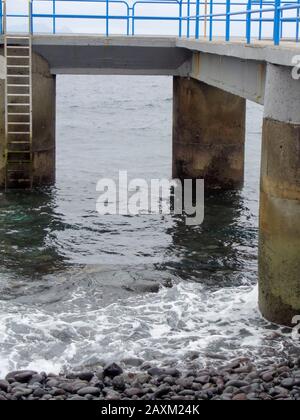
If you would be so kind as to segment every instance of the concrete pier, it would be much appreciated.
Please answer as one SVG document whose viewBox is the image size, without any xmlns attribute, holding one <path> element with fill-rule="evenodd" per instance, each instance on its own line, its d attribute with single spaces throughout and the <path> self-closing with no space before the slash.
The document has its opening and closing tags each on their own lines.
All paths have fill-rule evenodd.
<svg viewBox="0 0 300 420">
<path fill-rule="evenodd" d="M 205 180 L 205 187 L 209 189 L 235 189 L 243 186 L 244 178 L 245 117 L 246 113 L 246 103 L 245 99 L 193 79 L 178 77 L 174 77 L 173 141 L 173 177 L 182 179 L 189 178 L 200 178 Z"/>
<path fill-rule="evenodd" d="M 263 134 L 260 216 L 259 285 L 260 292 L 259 303 L 262 314 L 269 320 L 280 324 L 291 325 L 293 316 L 300 315 L 300 81 L 292 80 L 291 68 L 269 64 L 267 70 Z"/>
<path fill-rule="evenodd" d="M 56 76 L 51 74 L 47 61 L 34 52 L 32 62 L 32 76 L 33 94 L 32 98 L 33 110 L 33 137 L 32 141 L 33 159 L 33 186 L 40 186 L 53 184 L 55 180 L 55 126 L 56 110 L 55 112 L 56 94 Z M 0 52 L 0 188 L 5 187 L 5 93 L 5 60 L 2 49 Z M 17 109 L 13 112 L 19 112 Z"/>
<path fill-rule="evenodd" d="M 260 295 L 259 303 L 262 313 L 268 320 L 283 324 L 290 325 L 294 315 L 300 315 L 300 94 L 300 80 L 292 80 L 292 71 L 296 58 L 300 53 L 299 43 L 286 41 L 275 47 L 272 41 L 255 41 L 250 45 L 238 39 L 226 43 L 221 39 L 210 42 L 206 39 L 195 40 L 187 38 L 122 36 L 73 35 L 36 35 L 32 36 L 33 60 L 33 151 L 34 185 L 52 184 L 55 178 L 55 76 L 62 74 L 120 74 L 169 76 L 174 77 L 173 176 L 181 178 L 204 178 L 207 189 L 238 189 L 244 184 L 245 101 L 249 100 L 265 106 L 263 140 L 261 188 L 259 270 Z M 0 189 L 4 184 L 5 171 L 4 150 L 4 98 L 5 64 L 2 47 L 5 40 L 0 35 Z"/>
</svg>

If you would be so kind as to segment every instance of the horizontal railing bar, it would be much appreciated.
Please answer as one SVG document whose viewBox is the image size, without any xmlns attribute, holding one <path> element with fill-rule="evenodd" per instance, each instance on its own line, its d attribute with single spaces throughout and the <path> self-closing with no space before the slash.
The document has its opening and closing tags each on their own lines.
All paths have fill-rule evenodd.
<svg viewBox="0 0 300 420">
<path fill-rule="evenodd" d="M 300 30 L 300 0 L 281 1 L 269 0 L 238 1 L 191 0 L 135 0 L 130 3 L 124 0 L 33 0 L 30 14 L 31 32 L 34 33 L 34 20 L 39 19 L 47 19 L 53 22 L 52 33 L 56 34 L 56 22 L 63 20 L 102 20 L 106 22 L 105 29 L 106 36 L 110 35 L 109 23 L 113 21 L 127 21 L 127 35 L 135 35 L 135 23 L 144 21 L 151 22 L 178 22 L 179 28 L 179 34 L 181 38 L 186 25 L 188 36 L 190 36 L 190 26 L 192 22 L 195 37 L 199 38 L 199 25 L 206 36 L 206 26 L 209 25 L 209 40 L 213 40 L 214 23 L 226 23 L 226 41 L 230 41 L 231 31 L 231 24 L 244 23 L 247 29 L 247 43 L 251 42 L 255 30 L 251 28 L 251 24 L 259 24 L 259 39 L 263 39 L 262 32 L 264 24 L 273 23 L 272 37 L 277 46 L 282 36 L 284 24 L 289 25 L 296 24 L 295 39 L 299 42 Z M 55 7 L 61 3 L 73 3 L 77 4 L 92 3 L 106 6 L 106 13 L 94 14 L 66 13 L 57 13 Z M 172 16 L 167 10 L 155 16 L 149 10 L 147 15 L 140 10 L 143 5 L 154 6 L 162 5 L 179 8 Z M 35 10 L 42 2 L 52 4 L 52 12 L 45 13 Z M 7 13 L 6 19 L 28 18 L 27 14 L 11 14 Z M 110 6 L 117 5 L 125 7 L 125 12 L 113 12 Z M 0 33 L 3 32 L 2 17 L 2 2 L 0 2 Z M 11 36 L 7 39 L 25 39 L 26 37 Z M 286 12 L 292 12 L 292 15 L 286 15 Z"/>
</svg>

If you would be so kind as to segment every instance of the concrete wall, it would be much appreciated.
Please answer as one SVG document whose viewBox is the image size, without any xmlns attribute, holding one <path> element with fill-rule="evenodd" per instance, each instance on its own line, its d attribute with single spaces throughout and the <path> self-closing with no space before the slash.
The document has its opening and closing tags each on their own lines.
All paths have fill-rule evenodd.
<svg viewBox="0 0 300 420">
<path fill-rule="evenodd" d="M 174 82 L 173 142 L 173 178 L 204 178 L 206 188 L 229 189 L 239 188 L 243 185 L 244 177 L 244 157 L 246 102 L 244 99 L 192 79 L 175 77 Z"/>
<path fill-rule="evenodd" d="M 266 63 L 259 61 L 243 60 L 239 58 L 214 54 L 200 53 L 194 53 L 193 56 L 191 77 L 207 84 L 241 97 L 260 104 L 264 104 Z"/>
<path fill-rule="evenodd" d="M 56 76 L 51 75 L 48 62 L 36 54 L 33 54 L 33 74 L 32 78 L 33 84 L 33 138 L 32 142 L 33 158 L 33 186 L 52 184 L 55 180 L 55 116 L 56 90 L 55 88 Z M 5 136 L 5 111 L 4 107 L 5 69 L 5 60 L 3 56 L 3 48 L 0 52 L 0 147 L 0 188 L 3 188 L 5 183 L 5 160 L 4 156 Z"/>
<path fill-rule="evenodd" d="M 291 325 L 293 316 L 300 315 L 300 81 L 292 80 L 291 68 L 268 64 L 267 76 L 263 136 L 261 187 L 260 214 L 259 289 L 260 289 L 259 304 L 263 315 L 269 320 L 280 324 Z"/>
</svg>

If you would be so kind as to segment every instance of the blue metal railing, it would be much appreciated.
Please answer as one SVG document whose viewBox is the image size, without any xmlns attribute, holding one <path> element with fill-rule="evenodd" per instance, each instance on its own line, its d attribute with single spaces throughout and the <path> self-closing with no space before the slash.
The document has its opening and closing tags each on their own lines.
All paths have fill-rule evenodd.
<svg viewBox="0 0 300 420">
<path fill-rule="evenodd" d="M 275 45 L 279 45 L 281 40 L 288 39 L 299 42 L 300 14 L 300 0 L 243 0 L 237 1 L 221 0 L 110 0 L 31 0 L 30 12 L 31 32 L 37 34 L 36 25 L 37 20 L 51 21 L 51 32 L 56 35 L 58 22 L 78 19 L 87 21 L 94 20 L 104 22 L 104 29 L 100 32 L 107 36 L 115 34 L 111 26 L 116 21 L 125 22 L 125 34 L 129 36 L 136 34 L 136 24 L 142 22 L 152 22 L 153 27 L 163 30 L 166 22 L 175 23 L 177 28 L 175 35 L 181 37 L 193 37 L 197 39 L 203 36 L 207 37 L 211 41 L 216 37 L 223 36 L 227 42 L 233 39 L 232 30 L 233 26 L 238 28 L 238 34 L 241 39 L 242 32 L 248 44 L 253 40 L 273 39 Z M 8 11 L 6 18 L 12 25 L 17 19 L 28 18 L 28 14 L 17 13 Z M 0 34 L 4 31 L 3 0 L 0 0 Z M 94 5 L 94 11 L 90 13 L 82 13 L 88 5 Z M 72 13 L 64 10 L 65 5 L 71 5 L 75 8 Z M 41 9 L 41 4 L 49 6 L 47 13 Z M 287 27 L 291 33 L 289 36 L 284 36 L 284 32 Z M 82 7 L 80 13 L 75 13 L 78 5 Z M 101 6 L 101 13 L 96 9 Z M 264 37 L 264 31 L 269 32 Z"/>
</svg>

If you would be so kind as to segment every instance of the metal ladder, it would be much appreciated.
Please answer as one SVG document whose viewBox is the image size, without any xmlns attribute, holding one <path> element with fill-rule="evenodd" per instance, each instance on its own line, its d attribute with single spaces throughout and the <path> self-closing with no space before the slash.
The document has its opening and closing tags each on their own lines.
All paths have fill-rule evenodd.
<svg viewBox="0 0 300 420">
<path fill-rule="evenodd" d="M 5 105 L 5 185 L 6 190 L 18 188 L 23 189 L 32 189 L 33 181 L 32 128 L 32 39 L 30 31 L 30 21 L 28 34 L 8 34 L 6 30 L 6 6 L 4 1 L 4 40 L 6 64 Z M 31 7 L 30 0 L 29 7 Z"/>
</svg>

